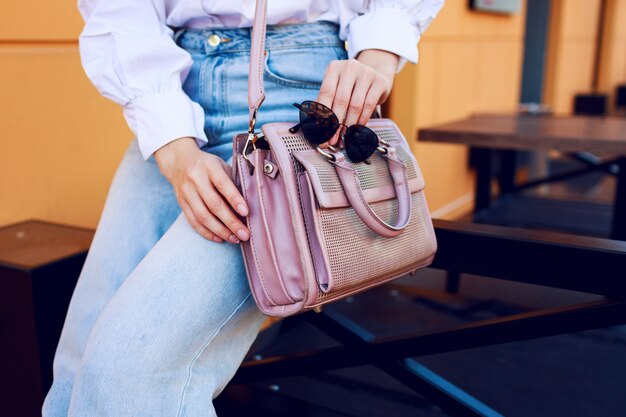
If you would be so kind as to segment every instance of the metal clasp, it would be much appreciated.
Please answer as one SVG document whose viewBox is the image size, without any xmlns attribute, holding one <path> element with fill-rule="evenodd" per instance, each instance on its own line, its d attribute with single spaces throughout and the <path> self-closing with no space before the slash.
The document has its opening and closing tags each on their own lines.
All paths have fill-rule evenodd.
<svg viewBox="0 0 626 417">
<path fill-rule="evenodd" d="M 248 133 L 248 136 L 246 142 L 242 151 L 242 153 L 245 159 L 248 160 L 248 146 L 252 146 L 253 150 L 256 150 L 256 146 L 255 143 L 257 139 L 257 136 L 253 133 Z"/>
<path fill-rule="evenodd" d="M 317 152 L 321 154 L 323 156 L 330 162 L 334 162 L 336 159 L 334 155 L 329 152 L 326 151 L 319 146 L 316 147 Z M 337 152 L 337 149 L 335 148 L 331 145 L 327 147 L 333 151 L 333 152 Z"/>
<path fill-rule="evenodd" d="M 249 164 L 251 173 L 252 173 L 253 167 L 252 162 L 249 160 L 248 155 L 249 151 L 249 147 L 252 146 L 253 150 L 257 150 L 255 143 L 257 139 L 257 135 L 254 132 L 256 122 L 257 108 L 253 110 L 252 116 L 249 122 L 248 136 L 246 142 L 242 151 L 242 155 L 246 160 Z"/>
<path fill-rule="evenodd" d="M 388 153 L 388 149 L 387 149 L 390 145 L 390 144 L 382 139 L 379 138 L 379 145 L 377 146 L 377 150 L 383 154 L 387 154 Z"/>
<path fill-rule="evenodd" d="M 254 108 L 251 118 L 249 122 L 249 128 L 248 133 L 254 133 L 255 123 L 256 125 L 256 119 L 258 108 Z"/>
</svg>

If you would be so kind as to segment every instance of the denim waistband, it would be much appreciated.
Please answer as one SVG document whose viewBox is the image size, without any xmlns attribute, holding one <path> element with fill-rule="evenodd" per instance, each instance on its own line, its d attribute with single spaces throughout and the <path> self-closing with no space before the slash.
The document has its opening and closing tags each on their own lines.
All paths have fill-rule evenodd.
<svg viewBox="0 0 626 417">
<path fill-rule="evenodd" d="M 339 26 L 335 23 L 327 21 L 318 21 L 309 23 L 281 25 L 268 25 L 266 31 L 266 41 L 265 46 L 267 50 L 278 49 L 287 49 L 295 47 L 336 46 L 344 46 L 344 42 L 339 37 Z M 177 44 L 186 50 L 202 52 L 208 54 L 230 52 L 240 52 L 249 51 L 251 47 L 251 28 L 206 28 L 202 29 L 190 28 L 179 28 L 175 30 L 174 37 Z"/>
</svg>

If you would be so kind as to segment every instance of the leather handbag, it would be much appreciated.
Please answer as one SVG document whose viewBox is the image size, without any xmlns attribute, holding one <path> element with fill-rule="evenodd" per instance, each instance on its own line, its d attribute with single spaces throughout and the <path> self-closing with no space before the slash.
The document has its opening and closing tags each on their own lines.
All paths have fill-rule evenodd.
<svg viewBox="0 0 626 417">
<path fill-rule="evenodd" d="M 250 116 L 249 132 L 234 136 L 232 176 L 248 205 L 249 213 L 245 220 L 250 231 L 250 239 L 240 243 L 251 292 L 260 311 L 268 316 L 283 317 L 311 310 L 319 312 L 324 304 L 341 299 L 416 271 L 432 262 L 437 246 L 432 222 L 424 195 L 424 180 L 418 164 L 401 132 L 393 121 L 388 119 L 371 119 L 367 125 L 387 144 L 386 153 L 376 152 L 367 163 L 352 163 L 342 150 L 327 152 L 332 158 L 325 156 L 302 136 L 301 131 L 292 134 L 289 130 L 297 121 L 263 124 L 260 133 L 255 131 L 256 116 L 264 99 L 262 59 L 264 55 L 266 23 L 266 0 L 257 0 L 252 33 L 248 96 Z"/>
</svg>

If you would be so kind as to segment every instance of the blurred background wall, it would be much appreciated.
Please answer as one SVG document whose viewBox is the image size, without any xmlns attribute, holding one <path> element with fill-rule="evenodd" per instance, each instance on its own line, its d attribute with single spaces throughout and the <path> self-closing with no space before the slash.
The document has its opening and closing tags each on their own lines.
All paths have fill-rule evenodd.
<svg viewBox="0 0 626 417">
<path fill-rule="evenodd" d="M 599 27 L 601 0 L 552 0 L 548 49 L 545 79 L 544 100 L 556 113 L 563 114 L 571 113 L 572 107 L 572 99 L 575 94 L 592 92 L 593 87 L 594 63 L 598 36 L 602 36 L 598 74 L 598 89 L 612 97 L 616 85 L 626 81 L 626 0 L 606 0 L 603 28 Z M 609 99 L 610 105 L 614 101 Z"/>
<path fill-rule="evenodd" d="M 599 64 L 599 90 L 612 96 L 616 85 L 626 82 L 626 0 L 605 0 L 606 16 L 603 28 L 598 27 L 602 0 L 523 0 L 520 13 L 509 16 L 479 13 L 470 10 L 466 0 L 447 0 L 441 13 L 426 32 L 420 43 L 420 62 L 415 66 L 407 66 L 398 77 L 390 103 L 391 115 L 400 125 L 407 138 L 414 138 L 417 128 L 463 118 L 478 112 L 515 112 L 520 101 L 525 33 L 526 6 L 533 2 L 536 10 L 546 4 L 549 17 L 545 54 L 545 67 L 541 101 L 558 114 L 571 114 L 575 94 L 591 92 L 597 35 L 603 30 L 601 57 Z M 472 206 L 474 177 L 467 167 L 467 148 L 462 146 L 412 142 L 413 148 L 427 181 L 427 198 L 434 217 L 453 218 L 470 210 Z M 528 30 L 539 30 L 531 24 Z"/>
<path fill-rule="evenodd" d="M 525 1 L 520 12 L 511 16 L 477 13 L 469 10 L 467 0 L 448 0 L 439 15 L 426 32 L 419 45 L 419 62 L 417 66 L 407 65 L 397 79 L 390 105 L 391 117 L 397 122 L 412 145 L 426 179 L 426 193 L 430 209 L 438 217 L 452 217 L 469 209 L 472 203 L 473 175 L 467 170 L 467 148 L 462 146 L 444 144 L 416 143 L 416 128 L 464 118 L 475 112 L 513 112 L 517 109 L 521 78 L 524 32 Z"/>
<path fill-rule="evenodd" d="M 132 138 L 118 106 L 99 95 L 86 78 L 80 64 L 76 39 L 83 25 L 74 1 L 23 1 L 5 3 L 0 23 L 0 225 L 34 217 L 42 219 L 88 227 L 96 227 L 112 176 L 126 147 Z M 523 62 L 526 2 L 522 1 L 521 13 L 507 16 L 471 12 L 467 0 L 447 0 L 442 12 L 425 34 L 420 45 L 420 63 L 416 66 L 408 64 L 398 77 L 389 103 L 390 115 L 399 125 L 411 143 L 426 176 L 428 201 L 432 212 L 438 217 L 453 217 L 468 210 L 472 203 L 473 175 L 468 169 L 466 150 L 460 146 L 416 143 L 416 128 L 466 117 L 475 112 L 515 112 L 518 106 Z M 600 0 L 552 0 L 543 100 L 560 113 L 570 113 L 573 94 L 590 90 Z M 599 76 L 601 88 L 608 90 L 626 79 L 626 0 L 607 0 L 608 19 L 603 29 L 604 38 Z"/>
<path fill-rule="evenodd" d="M 117 105 L 100 96 L 85 76 L 80 63 L 76 39 L 83 25 L 74 1 L 49 0 L 44 2 L 37 0 L 25 0 L 14 2 L 5 2 L 0 17 L 0 214 L 0 225 L 33 217 L 64 223 L 93 227 L 97 224 L 110 181 L 123 152 L 132 137 Z"/>
</svg>

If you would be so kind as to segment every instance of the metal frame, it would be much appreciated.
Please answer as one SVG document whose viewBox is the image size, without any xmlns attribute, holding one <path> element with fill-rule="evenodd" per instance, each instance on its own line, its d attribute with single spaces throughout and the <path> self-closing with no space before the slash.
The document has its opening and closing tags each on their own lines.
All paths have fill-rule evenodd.
<svg viewBox="0 0 626 417">
<path fill-rule="evenodd" d="M 307 313 L 283 319 L 288 328 L 306 320 L 340 342 L 342 346 L 264 358 L 243 363 L 231 383 L 239 384 L 355 366 L 372 364 L 391 375 L 454 416 L 482 416 L 497 417 L 499 413 L 418 363 L 413 357 L 574 332 L 626 323 L 626 279 L 622 276 L 626 261 L 626 242 L 553 233 L 540 232 L 485 225 L 434 220 L 438 242 L 438 252 L 432 267 L 449 271 L 477 274 L 494 278 L 599 294 L 605 296 L 602 300 L 478 321 L 431 333 L 417 333 L 391 337 L 377 338 L 356 322 L 341 314 L 329 304 L 321 314 Z M 412 289 L 391 283 L 394 288 L 411 295 Z"/>
<path fill-rule="evenodd" d="M 614 175 L 617 180 L 617 185 L 613 208 L 613 218 L 610 237 L 613 239 L 626 240 L 626 157 L 622 156 L 603 162 L 593 155 L 585 152 L 571 153 L 567 156 L 586 165 L 586 168 L 572 170 L 564 173 L 518 184 L 515 184 L 515 163 L 517 151 L 508 149 L 496 149 L 477 147 L 472 147 L 470 151 L 470 165 L 475 166 L 477 171 L 476 180 L 476 198 L 473 212 L 484 210 L 490 207 L 492 200 L 491 182 L 496 171 L 501 194 L 507 194 L 514 193 L 549 183 L 561 181 L 595 171 L 602 171 L 608 175 Z"/>
</svg>

